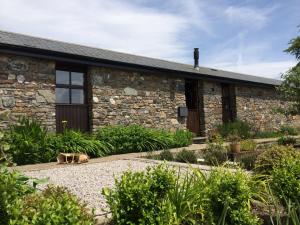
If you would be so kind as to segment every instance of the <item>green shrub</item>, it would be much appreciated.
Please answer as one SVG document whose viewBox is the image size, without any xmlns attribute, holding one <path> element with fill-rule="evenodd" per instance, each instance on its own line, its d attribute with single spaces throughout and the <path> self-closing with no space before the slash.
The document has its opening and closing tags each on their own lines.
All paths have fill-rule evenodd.
<svg viewBox="0 0 300 225">
<path fill-rule="evenodd" d="M 182 150 L 176 154 L 176 158 L 174 159 L 178 162 L 191 163 L 197 163 L 197 157 L 194 151 L 189 151 L 185 149 Z"/>
<path fill-rule="evenodd" d="M 86 134 L 84 134 L 78 131 L 68 130 L 67 129 L 64 133 L 60 134 L 49 135 L 48 140 L 50 148 L 54 150 L 56 152 L 65 152 L 80 153 L 84 153 L 92 157 L 99 157 L 103 156 L 107 154 L 111 151 L 112 147 L 108 144 L 107 143 L 96 140 Z"/>
<path fill-rule="evenodd" d="M 7 225 L 9 220 L 12 217 L 9 213 L 9 211 L 13 210 L 15 206 L 15 201 L 23 197 L 23 196 L 33 192 L 35 190 L 30 186 L 28 185 L 28 181 L 29 179 L 18 172 L 14 170 L 15 171 L 9 172 L 8 170 L 4 165 L 0 164 L 0 224 L 3 225 Z"/>
<path fill-rule="evenodd" d="M 172 153 L 168 150 L 164 150 L 158 155 L 158 159 L 160 160 L 173 161 L 174 159 L 174 157 Z"/>
<path fill-rule="evenodd" d="M 170 170 L 165 165 L 160 165 L 153 168 L 148 168 L 146 172 L 137 172 L 127 171 L 121 176 L 120 180 L 116 179 L 115 182 L 115 188 L 113 189 L 104 188 L 103 192 L 112 213 L 113 222 L 120 225 L 125 224 L 173 224 L 170 223 L 172 215 L 169 204 L 166 204 L 167 193 L 174 188 L 175 182 L 174 171 Z"/>
<path fill-rule="evenodd" d="M 76 197 L 72 194 L 68 192 L 65 188 L 59 187 L 52 187 L 50 186 L 40 193 L 34 193 L 26 196 L 21 200 L 19 200 L 12 211 L 13 213 L 12 217 L 8 225 L 39 225 L 43 224 L 60 225 L 62 224 L 67 225 L 92 225 L 96 223 L 94 223 L 93 214 L 87 209 L 86 205 L 80 203 Z"/>
<path fill-rule="evenodd" d="M 217 127 L 218 131 L 223 138 L 226 138 L 230 135 L 237 135 L 243 139 L 249 138 L 251 135 L 251 130 L 250 125 L 246 122 L 237 120 L 237 121 L 227 123 L 220 125 Z"/>
<path fill-rule="evenodd" d="M 255 151 L 257 146 L 256 142 L 250 139 L 246 139 L 248 140 L 242 140 L 240 144 L 241 144 L 241 150 L 244 151 Z"/>
<path fill-rule="evenodd" d="M 292 145 L 296 144 L 296 139 L 294 137 L 288 136 L 283 136 L 278 139 L 278 144 L 281 145 Z"/>
<path fill-rule="evenodd" d="M 256 194 L 255 186 L 250 175 L 240 170 L 233 172 L 222 168 L 218 168 L 220 169 L 213 170 L 207 182 L 208 184 L 207 191 L 208 205 L 208 209 L 211 213 L 210 218 L 208 218 L 208 224 L 215 224 L 238 225 L 251 225 L 260 224 L 259 218 L 251 213 L 251 207 L 250 203 L 254 198 Z"/>
<path fill-rule="evenodd" d="M 137 125 L 131 125 L 129 126 L 110 126 L 102 128 L 98 130 L 96 135 L 96 139 L 102 141 L 109 143 L 114 149 L 112 153 L 119 153 L 140 152 L 158 150 L 163 149 L 167 149 L 175 147 L 183 147 L 190 144 L 192 139 L 191 132 L 178 130 L 178 131 L 174 133 L 168 132 L 164 130 L 158 130 L 147 128 Z"/>
<path fill-rule="evenodd" d="M 39 122 L 33 119 L 32 120 L 24 117 L 20 118 L 17 124 L 11 126 L 8 136 L 8 142 L 10 146 L 8 153 L 12 156 L 13 162 L 14 162 L 20 165 L 25 164 L 39 163 L 44 162 L 48 162 L 54 159 L 57 153 L 49 148 L 47 137 L 47 129 Z"/>
<path fill-rule="evenodd" d="M 296 157 L 298 158 L 287 158 L 282 160 L 280 164 L 275 167 L 271 173 L 272 180 L 271 182 L 271 186 L 284 205 L 288 199 L 295 203 L 300 203 L 300 157 Z"/>
<path fill-rule="evenodd" d="M 280 128 L 280 133 L 284 134 L 285 135 L 297 135 L 298 133 L 297 129 L 293 127 L 286 125 L 282 126 Z"/>
<path fill-rule="evenodd" d="M 203 157 L 206 162 L 210 165 L 219 165 L 227 161 L 228 160 L 228 156 L 227 154 L 228 150 L 223 141 L 220 137 L 218 137 L 213 142 L 209 142 L 207 145 L 207 147 L 203 152 Z"/>
<path fill-rule="evenodd" d="M 257 159 L 255 162 L 255 171 L 262 174 L 266 174 L 267 175 L 271 173 L 273 169 L 274 168 L 278 165 L 279 165 L 282 160 L 288 158 L 295 158 L 297 157 L 297 153 L 295 149 L 289 146 L 273 146 L 265 151 L 257 157 Z"/>
<path fill-rule="evenodd" d="M 280 132 L 274 131 L 259 131 L 254 134 L 254 138 L 273 138 L 280 137 L 282 134 Z"/>
<path fill-rule="evenodd" d="M 256 161 L 258 156 L 256 155 L 258 154 L 249 154 L 251 155 L 246 155 L 241 157 L 240 159 L 240 163 L 242 167 L 243 168 L 247 170 L 253 170 L 255 166 L 255 161 Z"/>
</svg>

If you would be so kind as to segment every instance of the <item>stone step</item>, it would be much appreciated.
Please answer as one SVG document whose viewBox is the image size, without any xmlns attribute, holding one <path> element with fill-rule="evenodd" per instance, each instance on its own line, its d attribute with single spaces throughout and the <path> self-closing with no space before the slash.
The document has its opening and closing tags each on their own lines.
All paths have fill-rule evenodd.
<svg viewBox="0 0 300 225">
<path fill-rule="evenodd" d="M 202 144 L 206 142 L 207 138 L 208 137 L 194 137 L 193 140 L 193 144 Z"/>
</svg>

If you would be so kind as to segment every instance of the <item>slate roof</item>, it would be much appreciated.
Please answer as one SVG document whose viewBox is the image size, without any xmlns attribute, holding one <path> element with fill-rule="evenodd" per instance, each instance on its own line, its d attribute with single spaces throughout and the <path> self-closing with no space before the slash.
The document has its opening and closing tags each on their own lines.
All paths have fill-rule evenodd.
<svg viewBox="0 0 300 225">
<path fill-rule="evenodd" d="M 19 47 L 38 50 L 43 50 L 56 53 L 64 53 L 70 55 L 92 58 L 98 60 L 106 60 L 117 63 L 122 63 L 156 69 L 160 69 L 188 73 L 197 76 L 204 75 L 208 77 L 215 78 L 230 79 L 249 82 L 272 85 L 279 85 L 282 81 L 273 79 L 237 73 L 204 67 L 199 67 L 199 71 L 194 69 L 193 65 L 183 64 L 164 60 L 128 54 L 97 48 L 89 47 L 81 45 L 46 39 L 15 33 L 3 31 L 0 30 L 0 46 L 6 46 Z"/>
</svg>

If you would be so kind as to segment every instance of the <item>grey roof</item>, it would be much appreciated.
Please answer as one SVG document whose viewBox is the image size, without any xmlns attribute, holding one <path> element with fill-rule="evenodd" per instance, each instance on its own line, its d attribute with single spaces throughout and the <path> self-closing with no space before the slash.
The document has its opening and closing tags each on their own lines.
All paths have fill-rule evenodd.
<svg viewBox="0 0 300 225">
<path fill-rule="evenodd" d="M 191 73 L 196 76 L 206 75 L 206 76 L 214 78 L 232 79 L 242 81 L 273 85 L 279 85 L 282 81 L 273 79 L 237 73 L 204 67 L 199 67 L 199 70 L 194 69 L 193 65 L 183 64 L 164 60 L 128 54 L 107 50 L 80 45 L 46 39 L 15 33 L 3 31 L 0 31 L 0 45 L 23 47 L 44 50 L 51 52 L 56 52 L 70 54 L 76 56 L 80 56 L 103 60 L 108 60 L 112 62 L 126 63 L 139 66 L 144 66 L 149 68 L 162 69 L 179 72 Z"/>
</svg>

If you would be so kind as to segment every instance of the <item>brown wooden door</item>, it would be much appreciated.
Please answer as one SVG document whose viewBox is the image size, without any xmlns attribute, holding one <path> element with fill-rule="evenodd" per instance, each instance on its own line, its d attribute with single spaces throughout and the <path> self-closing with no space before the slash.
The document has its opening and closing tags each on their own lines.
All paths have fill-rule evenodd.
<svg viewBox="0 0 300 225">
<path fill-rule="evenodd" d="M 84 132 L 89 131 L 89 127 L 88 108 L 86 92 L 86 79 L 84 71 L 73 69 L 75 70 L 68 70 L 64 68 L 62 69 L 57 69 L 56 72 L 56 129 L 57 132 L 62 132 L 64 128 L 70 129 L 79 130 Z"/>
<path fill-rule="evenodd" d="M 196 134 L 197 135 L 199 135 L 201 131 L 200 120 L 199 102 L 198 89 L 198 81 L 196 80 L 186 80 L 185 85 L 186 107 L 187 105 L 188 110 L 187 123 L 187 129 Z"/>
<path fill-rule="evenodd" d="M 222 84 L 222 119 L 224 123 L 231 122 L 235 120 L 236 118 L 236 103 L 235 92 L 235 88 L 233 85 L 227 84 Z"/>
</svg>

